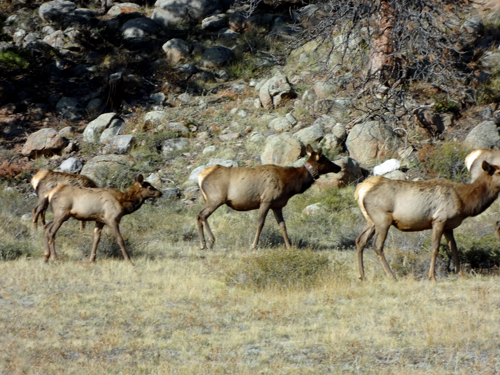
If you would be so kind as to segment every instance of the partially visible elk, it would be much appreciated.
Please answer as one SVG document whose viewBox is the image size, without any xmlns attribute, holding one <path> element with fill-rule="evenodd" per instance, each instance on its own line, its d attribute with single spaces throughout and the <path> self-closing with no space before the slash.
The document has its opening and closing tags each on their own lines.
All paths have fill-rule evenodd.
<svg viewBox="0 0 500 375">
<path fill-rule="evenodd" d="M 471 175 L 471 182 L 474 182 L 482 173 L 482 161 L 485 160 L 490 164 L 496 165 L 500 165 L 500 150 L 486 149 L 476 149 L 469 154 L 465 159 L 465 164 Z"/>
<path fill-rule="evenodd" d="M 97 184 L 92 180 L 86 176 L 82 175 L 61 172 L 57 172 L 47 169 L 40 169 L 31 180 L 31 184 L 35 190 L 38 198 L 37 206 L 33 210 L 33 228 L 37 230 L 39 215 L 41 218 L 42 224 L 46 225 L 45 216 L 49 203 L 46 194 L 58 185 L 61 184 L 69 185 L 79 187 L 96 188 Z M 84 226 L 84 222 L 81 222 L 81 230 Z"/>
<path fill-rule="evenodd" d="M 259 209 L 259 214 L 257 232 L 251 248 L 255 249 L 268 212 L 271 209 L 280 228 L 287 247 L 291 247 L 282 213 L 282 209 L 293 195 L 304 193 L 321 175 L 332 172 L 337 173 L 342 169 L 322 155 L 322 148 L 315 152 L 310 145 L 307 145 L 308 160 L 303 167 L 283 167 L 275 165 L 264 165 L 252 168 L 238 167 L 227 167 L 216 165 L 204 169 L 198 176 L 198 183 L 205 200 L 205 205 L 198 215 L 197 220 L 201 249 L 207 249 L 204 234 L 204 226 L 208 232 L 210 246 L 214 246 L 215 238 L 206 219 L 219 207 L 224 204 L 238 211 L 245 211 Z"/>
<path fill-rule="evenodd" d="M 368 241 L 375 235 L 373 247 L 388 277 L 395 278 L 384 256 L 383 249 L 388 231 L 392 225 L 402 231 L 419 231 L 432 229 L 432 256 L 428 277 L 435 282 L 435 264 L 442 235 L 444 234 L 453 255 L 455 266 L 455 273 L 463 274 L 460 268 L 456 243 L 453 234 L 453 229 L 457 228 L 467 217 L 475 216 L 486 210 L 497 198 L 500 192 L 500 168 L 483 160 L 481 175 L 471 184 L 455 183 L 446 179 L 436 179 L 424 181 L 404 181 L 392 180 L 379 176 L 370 178 L 357 186 L 355 197 L 367 222 L 366 226 L 356 240 L 359 279 L 364 279 L 363 252 Z"/>
<path fill-rule="evenodd" d="M 56 234 L 62 224 L 71 217 L 85 221 L 95 221 L 94 241 L 89 261 L 94 262 L 96 258 L 96 251 L 104 225 L 108 226 L 121 249 L 125 260 L 132 263 L 130 258 L 125 248 L 119 225 L 122 217 L 138 210 L 147 199 L 162 197 L 162 193 L 144 180 L 142 174 L 135 177 L 135 182 L 126 193 L 113 188 L 84 188 L 67 185 L 59 185 L 47 193 L 46 196 L 50 203 L 54 214 L 54 219 L 45 226 L 45 262 L 50 258 L 54 260 L 57 256 L 54 243 Z"/>
</svg>

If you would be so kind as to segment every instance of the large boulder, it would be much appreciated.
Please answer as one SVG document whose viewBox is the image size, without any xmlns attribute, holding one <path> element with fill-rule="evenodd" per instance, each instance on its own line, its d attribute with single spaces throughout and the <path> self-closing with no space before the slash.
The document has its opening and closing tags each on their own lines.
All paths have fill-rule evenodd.
<svg viewBox="0 0 500 375">
<path fill-rule="evenodd" d="M 155 7 L 152 17 L 153 19 L 166 28 L 178 26 L 201 21 L 205 18 L 217 12 L 223 12 L 235 1 L 221 0 L 156 0 Z"/>
<path fill-rule="evenodd" d="M 116 113 L 106 113 L 101 115 L 97 118 L 89 123 L 86 127 L 83 133 L 83 140 L 90 143 L 97 142 L 100 138 L 105 129 L 107 129 L 116 115 Z"/>
<path fill-rule="evenodd" d="M 300 157 L 304 154 L 304 147 L 298 139 L 294 138 L 288 133 L 284 133 L 279 135 L 273 135 L 267 138 L 264 151 L 261 155 L 261 160 L 262 164 L 272 164 L 284 166 L 291 166 Z"/>
<path fill-rule="evenodd" d="M 138 13 L 140 12 L 142 8 L 138 5 L 134 3 L 117 3 L 119 4 L 115 4 L 108 10 L 107 15 L 112 16 L 117 16 L 121 14 L 132 13 Z"/>
<path fill-rule="evenodd" d="M 136 38 L 141 39 L 148 37 L 154 34 L 159 28 L 158 24 L 153 20 L 147 17 L 138 17 L 140 18 L 131 19 L 125 22 L 121 28 L 121 31 L 123 38 L 128 39 Z"/>
<path fill-rule="evenodd" d="M 58 135 L 58 133 L 56 130 L 49 128 L 45 128 L 31 134 L 24 145 L 21 152 L 23 155 L 31 158 L 44 155 L 45 156 L 50 156 L 55 153 L 59 153 L 66 145 L 66 140 Z"/>
<path fill-rule="evenodd" d="M 259 97 L 263 107 L 267 109 L 272 109 L 281 105 L 287 99 L 295 98 L 297 94 L 296 93 L 287 78 L 283 73 L 278 73 L 273 77 L 265 82 L 260 88 L 259 93 Z"/>
<path fill-rule="evenodd" d="M 44 3 L 40 6 L 38 11 L 40 18 L 46 22 L 50 22 L 57 21 L 72 12 L 76 9 L 76 4 L 71 1 L 60 0 L 57 0 Z"/>
<path fill-rule="evenodd" d="M 201 65 L 206 68 L 209 69 L 219 68 L 223 66 L 231 59 L 232 55 L 232 51 L 228 48 L 221 46 L 214 46 L 205 50 L 201 58 Z"/>
<path fill-rule="evenodd" d="M 167 61 L 171 64 L 176 64 L 183 59 L 187 58 L 191 51 L 191 47 L 189 43 L 183 40 L 178 38 L 174 38 L 166 42 L 162 47 L 163 51 L 165 52 Z"/>
<path fill-rule="evenodd" d="M 388 126 L 377 121 L 369 121 L 357 125 L 352 128 L 346 140 L 346 146 L 351 157 L 362 163 L 370 163 L 379 158 L 379 160 L 389 158 L 396 154 L 398 149 L 402 143 L 400 139 L 394 131 Z"/>
<path fill-rule="evenodd" d="M 472 149 L 489 149 L 493 148 L 496 149 L 500 148 L 500 140 L 499 129 L 494 121 L 484 121 L 471 130 L 464 141 L 464 144 Z"/>
<path fill-rule="evenodd" d="M 311 126 L 300 130 L 293 135 L 293 137 L 297 139 L 305 145 L 314 143 L 315 142 L 320 141 L 324 136 L 324 132 L 320 124 L 315 124 Z"/>
<path fill-rule="evenodd" d="M 120 185 L 128 183 L 123 179 L 131 179 L 134 174 L 132 168 L 134 164 L 134 160 L 131 156 L 125 155 L 105 154 L 107 155 L 100 155 L 93 158 L 87 162 L 81 171 L 81 174 L 87 176 L 97 183 L 97 185 L 102 187 L 111 186 L 122 188 Z"/>
<path fill-rule="evenodd" d="M 58 171 L 67 173 L 78 174 L 82 170 L 84 163 L 82 159 L 74 157 L 71 157 L 67 159 L 55 170 Z"/>
</svg>

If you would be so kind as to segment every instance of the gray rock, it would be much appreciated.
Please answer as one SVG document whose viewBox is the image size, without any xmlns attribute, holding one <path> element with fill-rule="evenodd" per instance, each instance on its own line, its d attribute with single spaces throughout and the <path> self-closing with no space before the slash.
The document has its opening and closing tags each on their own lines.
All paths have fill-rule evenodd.
<svg viewBox="0 0 500 375">
<path fill-rule="evenodd" d="M 66 142 L 63 138 L 59 136 L 56 130 L 50 128 L 46 128 L 38 131 L 29 135 L 29 136 L 21 151 L 22 155 L 26 156 L 31 158 L 44 155 L 45 156 L 51 156 L 52 154 L 60 152 L 65 146 Z"/>
<path fill-rule="evenodd" d="M 223 66 L 231 59 L 232 55 L 232 51 L 228 48 L 221 46 L 215 46 L 206 50 L 203 54 L 200 61 L 202 66 L 209 69 L 219 68 Z"/>
<path fill-rule="evenodd" d="M 494 121 L 484 121 L 471 130 L 464 141 L 464 144 L 473 149 L 489 149 L 493 148 L 496 149 L 500 148 L 500 139 L 499 130 L 497 126 Z"/>
<path fill-rule="evenodd" d="M 85 110 L 78 100 L 74 98 L 66 97 L 62 97 L 56 105 L 56 112 L 60 118 L 70 121 L 76 122 L 82 120 L 85 116 Z"/>
<path fill-rule="evenodd" d="M 83 133 L 83 141 L 91 143 L 96 142 L 104 131 L 110 124 L 113 119 L 116 115 L 116 113 L 107 113 L 101 115 L 96 119 L 90 122 L 86 127 Z"/>
<path fill-rule="evenodd" d="M 99 141 L 101 143 L 105 143 L 116 136 L 120 134 L 123 130 L 124 125 L 124 121 L 122 119 L 118 118 L 113 118 L 108 127 L 102 132 Z"/>
<path fill-rule="evenodd" d="M 40 18 L 46 22 L 51 22 L 60 20 L 65 16 L 72 12 L 77 8 L 74 2 L 62 0 L 49 1 L 51 2 L 44 3 L 40 6 L 38 11 Z"/>
<path fill-rule="evenodd" d="M 292 125 L 289 120 L 285 117 L 280 116 L 272 120 L 271 121 L 268 125 L 269 128 L 277 132 L 287 132 L 291 130 L 292 129 Z"/>
<path fill-rule="evenodd" d="M 343 141 L 339 138 L 333 134 L 326 134 L 320 144 L 321 147 L 328 150 L 335 150 L 339 149 L 342 145 Z"/>
<path fill-rule="evenodd" d="M 486 52 L 484 56 L 482 57 L 481 61 L 481 65 L 485 68 L 491 70 L 500 67 L 500 52 Z"/>
<path fill-rule="evenodd" d="M 165 94 L 161 92 L 157 92 L 150 95 L 150 97 L 154 102 L 156 104 L 163 104 L 166 98 Z"/>
<path fill-rule="evenodd" d="M 263 107 L 267 109 L 272 109 L 281 105 L 285 99 L 290 98 L 295 98 L 296 94 L 288 80 L 286 76 L 281 73 L 278 73 L 272 78 L 266 81 L 260 88 L 259 93 L 259 97 Z"/>
<path fill-rule="evenodd" d="M 73 127 L 71 125 L 60 130 L 58 133 L 60 137 L 63 137 L 67 139 L 71 139 L 75 137 L 76 133 L 76 129 Z"/>
<path fill-rule="evenodd" d="M 108 10 L 107 15 L 114 16 L 118 16 L 122 14 L 129 13 L 139 12 L 143 9 L 140 6 L 134 3 L 119 3 L 114 5 Z"/>
<path fill-rule="evenodd" d="M 314 84 L 313 89 L 315 94 L 318 99 L 325 99 L 331 97 L 332 95 L 336 94 L 337 90 L 337 86 L 329 83 L 319 81 Z"/>
<path fill-rule="evenodd" d="M 143 118 L 144 122 L 149 121 L 156 125 L 159 125 L 167 122 L 168 120 L 168 115 L 163 111 L 152 111 L 147 113 L 146 113 Z"/>
<path fill-rule="evenodd" d="M 201 27 L 203 29 L 220 29 L 227 26 L 228 24 L 228 18 L 226 14 L 217 14 L 208 17 L 202 20 Z"/>
<path fill-rule="evenodd" d="M 323 210 L 324 210 L 323 204 L 321 203 L 317 203 L 309 205 L 303 209 L 302 213 L 306 215 L 311 215 L 319 212 Z"/>
<path fill-rule="evenodd" d="M 202 153 L 205 155 L 206 154 L 211 153 L 216 151 L 216 147 L 212 145 L 213 146 L 209 146 L 205 147 Z"/>
<path fill-rule="evenodd" d="M 347 148 L 351 157 L 362 163 L 369 163 L 377 159 L 383 159 L 391 157 L 398 152 L 396 151 L 402 144 L 399 138 L 390 127 L 377 121 L 370 121 L 356 125 L 352 128 L 347 138 L 346 143 Z"/>
<path fill-rule="evenodd" d="M 297 139 L 305 145 L 311 144 L 315 142 L 319 141 L 323 138 L 324 134 L 322 127 L 318 124 L 316 124 L 298 131 L 292 136 Z"/>
<path fill-rule="evenodd" d="M 55 170 L 58 171 L 67 173 L 78 174 L 82 170 L 84 163 L 82 159 L 74 157 L 71 157 L 62 162 L 61 165 Z"/>
<path fill-rule="evenodd" d="M 114 186 L 120 188 L 122 187 L 116 184 L 123 182 L 123 176 L 132 176 L 134 173 L 132 169 L 134 162 L 133 158 L 127 155 L 106 154 L 97 156 L 88 161 L 84 166 L 81 172 L 81 174 L 90 178 L 96 182 L 98 186 L 104 187 L 107 186 Z"/>
<path fill-rule="evenodd" d="M 173 151 L 181 151 L 189 147 L 189 140 L 185 138 L 175 138 L 173 139 L 169 139 L 164 142 L 162 146 L 162 153 L 165 157 L 166 156 Z"/>
<path fill-rule="evenodd" d="M 122 36 L 126 39 L 135 38 L 143 39 L 156 33 L 159 28 L 158 24 L 153 20 L 147 17 L 141 17 L 137 18 L 131 19 L 125 22 L 121 29 Z"/>
<path fill-rule="evenodd" d="M 228 159 L 214 158 L 216 159 L 210 159 L 209 163 L 205 165 L 200 166 L 196 168 L 191 172 L 189 177 L 188 179 L 188 183 L 197 183 L 199 173 L 205 169 L 210 166 L 217 165 L 221 165 L 227 167 L 237 167 L 238 163 L 235 161 Z"/>
<path fill-rule="evenodd" d="M 284 166 L 291 166 L 297 159 L 303 155 L 304 148 L 300 141 L 287 133 L 284 133 L 279 135 L 273 135 L 267 138 L 264 151 L 261 155 L 261 160 L 262 164 L 272 164 Z"/>
<path fill-rule="evenodd" d="M 347 137 L 346 127 L 343 125 L 339 123 L 337 123 L 331 130 L 332 134 L 334 135 L 342 141 L 345 141 Z"/>
<path fill-rule="evenodd" d="M 104 153 L 124 154 L 128 153 L 133 146 L 135 142 L 135 137 L 131 135 L 118 135 L 109 139 L 104 149 Z"/>
<path fill-rule="evenodd" d="M 383 177 L 386 178 L 393 180 L 407 180 L 407 177 L 405 173 L 400 170 L 394 170 L 394 171 L 384 174 Z"/>
<path fill-rule="evenodd" d="M 191 51 L 191 45 L 187 42 L 183 40 L 178 38 L 174 38 L 166 42 L 162 47 L 162 48 L 166 55 L 166 59 L 169 63 L 173 65 L 184 59 L 188 57 Z"/>
</svg>

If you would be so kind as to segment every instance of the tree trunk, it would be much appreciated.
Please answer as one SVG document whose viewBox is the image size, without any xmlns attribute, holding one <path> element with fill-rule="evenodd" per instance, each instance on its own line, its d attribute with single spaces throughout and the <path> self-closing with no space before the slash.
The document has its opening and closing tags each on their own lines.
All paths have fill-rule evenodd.
<svg viewBox="0 0 500 375">
<path fill-rule="evenodd" d="M 391 70 L 394 65 L 394 61 L 393 52 L 394 52 L 392 31 L 394 26 L 394 8 L 390 5 L 388 0 L 380 0 L 380 6 L 378 14 L 379 28 L 378 37 L 373 40 L 371 49 L 369 66 L 368 71 L 369 75 L 377 76 L 381 84 L 385 79 L 383 72 L 386 71 Z"/>
</svg>

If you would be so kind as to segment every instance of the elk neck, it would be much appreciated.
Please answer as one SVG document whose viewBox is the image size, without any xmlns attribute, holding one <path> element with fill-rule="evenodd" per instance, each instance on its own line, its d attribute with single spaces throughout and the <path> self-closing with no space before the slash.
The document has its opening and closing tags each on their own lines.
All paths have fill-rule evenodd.
<svg viewBox="0 0 500 375">
<path fill-rule="evenodd" d="M 304 166 L 310 174 L 314 180 L 318 180 L 320 176 L 318 171 L 316 170 L 315 169 L 310 163 L 306 162 L 304 165 Z"/>
<path fill-rule="evenodd" d="M 133 213 L 134 212 L 141 207 L 145 200 L 141 193 L 141 187 L 137 188 L 134 184 L 130 189 L 130 190 L 124 193 L 121 193 L 120 201 L 123 207 L 127 214 Z"/>
<path fill-rule="evenodd" d="M 483 175 L 473 183 L 469 184 L 459 184 L 456 189 L 463 204 L 463 213 L 469 216 L 475 216 L 486 210 L 497 198 L 500 192 L 499 188 L 493 185 L 490 177 Z"/>
</svg>

